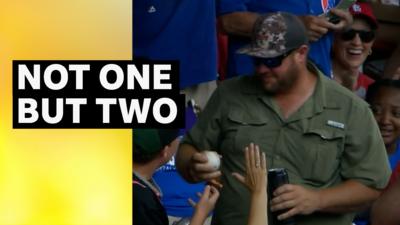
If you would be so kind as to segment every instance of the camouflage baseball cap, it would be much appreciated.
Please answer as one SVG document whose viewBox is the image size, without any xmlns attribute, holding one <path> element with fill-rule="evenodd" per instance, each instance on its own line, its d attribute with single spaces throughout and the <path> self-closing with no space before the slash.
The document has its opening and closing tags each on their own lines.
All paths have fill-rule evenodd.
<svg viewBox="0 0 400 225">
<path fill-rule="evenodd" d="M 252 43 L 238 50 L 238 53 L 253 56 L 265 58 L 272 58 L 284 54 L 293 49 L 299 48 L 301 45 L 308 44 L 308 37 L 304 25 L 296 15 L 284 12 L 278 12 L 276 13 L 271 13 L 260 16 L 256 21 L 253 29 L 252 38 Z"/>
</svg>

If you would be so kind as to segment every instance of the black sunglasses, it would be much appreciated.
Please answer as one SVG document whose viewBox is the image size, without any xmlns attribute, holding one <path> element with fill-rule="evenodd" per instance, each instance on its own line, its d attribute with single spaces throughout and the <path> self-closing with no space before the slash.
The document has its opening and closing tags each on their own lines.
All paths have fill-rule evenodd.
<svg viewBox="0 0 400 225">
<path fill-rule="evenodd" d="M 296 49 L 292 49 L 281 55 L 271 58 L 253 57 L 254 65 L 257 66 L 264 65 L 269 68 L 274 68 L 279 67 L 282 63 L 282 61 Z"/>
<path fill-rule="evenodd" d="M 341 37 L 342 40 L 347 41 L 353 40 L 356 34 L 360 37 L 361 41 L 365 43 L 371 42 L 375 37 L 375 32 L 373 31 L 357 30 L 351 29 L 344 32 L 342 32 Z"/>
</svg>

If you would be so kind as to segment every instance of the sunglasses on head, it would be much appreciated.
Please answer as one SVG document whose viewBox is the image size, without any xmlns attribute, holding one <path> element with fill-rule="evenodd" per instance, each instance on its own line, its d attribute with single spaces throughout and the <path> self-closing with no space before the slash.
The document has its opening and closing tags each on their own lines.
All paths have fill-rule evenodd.
<svg viewBox="0 0 400 225">
<path fill-rule="evenodd" d="M 269 68 L 274 68 L 279 67 L 282 63 L 283 60 L 295 50 L 296 49 L 293 49 L 281 55 L 271 58 L 253 57 L 254 65 L 257 66 L 264 65 Z"/>
<path fill-rule="evenodd" d="M 354 38 L 357 33 L 363 43 L 367 43 L 372 41 L 375 37 L 375 32 L 373 31 L 357 30 L 351 29 L 346 31 L 341 34 L 341 39 L 345 41 L 349 41 L 354 39 Z"/>
</svg>

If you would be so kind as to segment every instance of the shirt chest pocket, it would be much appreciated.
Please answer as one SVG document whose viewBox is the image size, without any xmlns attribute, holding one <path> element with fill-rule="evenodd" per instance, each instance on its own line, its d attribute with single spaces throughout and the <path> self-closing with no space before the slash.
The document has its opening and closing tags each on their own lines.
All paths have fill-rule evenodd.
<svg viewBox="0 0 400 225">
<path fill-rule="evenodd" d="M 236 152 L 238 151 L 242 152 L 243 149 L 251 143 L 259 144 L 263 142 L 264 137 L 267 127 L 268 119 L 266 118 L 249 115 L 241 111 L 234 110 L 228 114 L 228 119 L 230 124 L 228 134 L 230 133 L 231 139 L 233 145 L 231 150 Z M 261 145 L 261 149 L 263 149 Z"/>
<path fill-rule="evenodd" d="M 340 130 L 334 130 L 326 128 L 314 128 L 310 127 L 303 135 L 302 147 L 305 154 L 305 160 L 309 165 L 302 167 L 301 174 L 304 179 L 316 183 L 323 184 L 334 179 L 338 176 L 339 172 L 340 160 L 341 155 L 344 149 L 344 132 Z"/>
</svg>

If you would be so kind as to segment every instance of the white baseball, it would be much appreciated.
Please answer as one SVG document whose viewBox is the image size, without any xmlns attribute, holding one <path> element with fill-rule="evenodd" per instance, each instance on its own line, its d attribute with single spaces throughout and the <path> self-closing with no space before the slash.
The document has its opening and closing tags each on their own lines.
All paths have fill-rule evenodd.
<svg viewBox="0 0 400 225">
<path fill-rule="evenodd" d="M 208 161 L 207 165 L 211 166 L 213 169 L 218 170 L 220 166 L 220 158 L 217 152 L 213 151 L 204 151 L 204 152 L 206 155 L 208 159 Z"/>
</svg>

